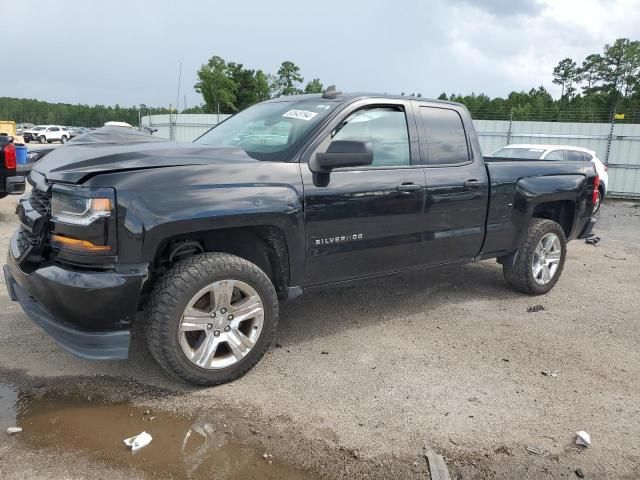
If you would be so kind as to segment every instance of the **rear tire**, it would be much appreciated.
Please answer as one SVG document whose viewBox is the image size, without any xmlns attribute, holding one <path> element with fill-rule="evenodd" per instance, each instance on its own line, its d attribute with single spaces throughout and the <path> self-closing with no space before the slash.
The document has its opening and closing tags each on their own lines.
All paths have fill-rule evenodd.
<svg viewBox="0 0 640 480">
<path fill-rule="evenodd" d="M 232 381 L 243 375 L 259 361 L 267 350 L 275 334 L 279 313 L 279 306 L 275 290 L 268 276 L 254 264 L 242 258 L 227 253 L 206 253 L 182 260 L 158 280 L 145 307 L 146 331 L 147 343 L 152 356 L 165 371 L 178 378 L 192 384 L 207 386 L 216 385 Z M 240 313 L 243 303 L 254 298 L 261 309 L 258 315 L 248 315 Z M 218 302 L 220 285 L 224 285 L 224 291 L 230 285 L 229 299 Z M 232 313 L 236 313 L 236 321 L 243 317 L 248 318 L 233 326 Z M 243 297 L 245 291 L 252 292 L 250 296 Z"/>
<path fill-rule="evenodd" d="M 67 142 L 67 138 L 66 136 L 62 136 L 60 140 L 61 145 L 62 144 L 65 144 Z"/>
<path fill-rule="evenodd" d="M 503 264 L 503 273 L 506 281 L 514 290 L 533 295 L 538 295 L 546 293 L 554 287 L 562 272 L 566 257 L 566 239 L 564 231 L 559 224 L 551 220 L 534 218 L 530 220 L 526 235 L 522 244 L 516 255 L 515 261 Z M 548 244 L 550 250 L 544 253 Z"/>
<path fill-rule="evenodd" d="M 47 141 L 46 137 L 43 136 L 39 136 L 38 139 L 39 143 L 42 144 L 48 143 L 47 142 Z"/>
</svg>

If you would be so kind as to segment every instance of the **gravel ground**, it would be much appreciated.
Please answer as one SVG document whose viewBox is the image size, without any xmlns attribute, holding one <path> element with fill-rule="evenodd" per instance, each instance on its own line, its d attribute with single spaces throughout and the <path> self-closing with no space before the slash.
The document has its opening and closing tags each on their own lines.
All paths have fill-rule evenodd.
<svg viewBox="0 0 640 480">
<path fill-rule="evenodd" d="M 77 389 L 110 399 L 123 399 L 165 410 L 226 419 L 240 442 L 269 450 L 290 464 L 326 478 L 429 478 L 423 450 L 431 447 L 444 456 L 453 478 L 534 479 L 577 478 L 574 472 L 579 467 L 588 479 L 640 479 L 640 380 L 640 319 L 633 299 L 640 297 L 640 207 L 626 201 L 605 204 L 598 230 L 603 240 L 595 247 L 578 240 L 571 243 L 562 279 L 549 294 L 532 298 L 509 290 L 503 281 L 500 266 L 491 261 L 454 268 L 442 268 L 304 296 L 282 306 L 277 344 L 249 374 L 230 385 L 196 390 L 167 378 L 156 366 L 137 339 L 128 362 L 92 362 L 71 357 L 28 320 L 2 289 L 0 298 L 0 379 L 25 388 L 67 390 Z M 86 455 L 65 451 L 66 463 L 59 462 L 56 452 L 30 450 L 24 443 L 0 438 L 0 469 L 2 478 L 36 478 L 44 470 L 49 478 L 82 478 L 91 471 L 93 476 L 127 477 L 127 468 L 116 469 Z M 13 197 L 0 201 L 0 255 L 5 255 L 8 239 L 16 224 L 12 214 L 17 199 Z M 589 449 L 575 447 L 575 431 L 586 430 L 593 439 Z M 526 451 L 527 445 L 542 448 L 541 456 Z M 544 309 L 528 313 L 537 304 Z"/>
</svg>

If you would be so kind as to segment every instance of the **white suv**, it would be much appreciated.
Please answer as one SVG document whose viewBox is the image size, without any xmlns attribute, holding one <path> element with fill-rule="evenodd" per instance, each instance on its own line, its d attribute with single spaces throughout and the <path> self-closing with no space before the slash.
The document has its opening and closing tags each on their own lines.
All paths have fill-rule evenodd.
<svg viewBox="0 0 640 480">
<path fill-rule="evenodd" d="M 593 163 L 600 180 L 599 197 L 594 209 L 594 213 L 598 212 L 602 203 L 606 196 L 608 185 L 608 167 L 597 156 L 595 151 L 580 147 L 565 145 L 525 144 L 510 144 L 496 151 L 489 156 L 496 157 L 520 159 L 531 159 L 552 160 L 589 161 Z"/>
<path fill-rule="evenodd" d="M 58 141 L 61 143 L 66 143 L 71 137 L 70 132 L 64 127 L 52 125 L 49 125 L 44 128 L 38 131 L 35 140 L 42 144 L 47 143 L 54 141 Z"/>
</svg>

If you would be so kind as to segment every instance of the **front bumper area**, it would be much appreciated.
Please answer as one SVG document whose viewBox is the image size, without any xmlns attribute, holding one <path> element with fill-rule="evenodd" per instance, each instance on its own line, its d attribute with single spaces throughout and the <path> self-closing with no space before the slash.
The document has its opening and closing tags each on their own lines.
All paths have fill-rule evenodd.
<svg viewBox="0 0 640 480">
<path fill-rule="evenodd" d="M 28 294 L 26 290 L 19 286 L 5 264 L 4 271 L 7 286 L 11 299 L 18 302 L 27 316 L 44 330 L 63 348 L 74 355 L 84 358 L 96 360 L 103 360 L 126 359 L 128 355 L 130 336 L 130 331 L 98 332 L 88 332 L 72 328 L 58 321 L 35 299 Z"/>
<path fill-rule="evenodd" d="M 127 359 L 131 327 L 137 313 L 141 287 L 147 276 L 146 266 L 128 265 L 123 270 L 99 272 L 70 270 L 57 265 L 42 266 L 28 273 L 22 270 L 16 258 L 18 251 L 17 238 L 14 234 L 4 270 L 5 280 L 11 299 L 19 303 L 28 317 L 46 331 L 66 350 L 80 357 L 99 360 Z"/>
</svg>

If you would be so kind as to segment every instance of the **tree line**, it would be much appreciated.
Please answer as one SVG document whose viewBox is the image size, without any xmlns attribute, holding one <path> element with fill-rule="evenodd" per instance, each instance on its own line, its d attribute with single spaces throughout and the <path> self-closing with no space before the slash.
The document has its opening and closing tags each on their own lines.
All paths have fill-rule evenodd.
<svg viewBox="0 0 640 480">
<path fill-rule="evenodd" d="M 52 124 L 58 125 L 96 127 L 101 126 L 108 121 L 124 121 L 134 125 L 138 125 L 138 115 L 160 114 L 169 113 L 170 109 L 163 107 L 148 107 L 144 106 L 139 110 L 138 106 L 124 107 L 119 105 L 111 106 L 95 105 L 91 106 L 87 105 L 60 103 L 52 103 L 37 100 L 0 97 L 0 120 L 13 120 L 17 123 Z"/>
<path fill-rule="evenodd" d="M 472 93 L 468 95 L 443 93 L 437 98 L 464 103 L 475 119 L 587 122 L 609 122 L 615 114 L 616 121 L 640 123 L 640 41 L 621 38 L 604 46 L 602 52 L 587 55 L 580 63 L 570 58 L 562 59 L 551 73 L 553 82 L 561 87 L 561 96 L 557 100 L 542 86 L 525 91 L 511 92 L 505 98 Z M 324 86 L 320 79 L 314 78 L 305 84 L 300 67 L 291 61 L 283 61 L 275 74 L 249 68 L 240 63 L 226 61 L 221 56 L 213 56 L 198 69 L 195 90 L 202 95 L 203 104 L 182 111 L 182 113 L 234 113 L 258 102 L 283 95 L 323 92 Z M 137 126 L 139 107 L 76 105 L 2 97 L 0 101 L 0 119 L 12 119 L 19 123 L 100 126 L 111 120 L 125 121 Z M 155 108 L 142 106 L 141 115 L 170 113 L 166 107 Z M 422 96 L 413 93 L 408 96 Z"/>
<path fill-rule="evenodd" d="M 627 38 L 621 38 L 610 44 L 606 44 L 601 53 L 593 53 L 585 57 L 580 64 L 571 58 L 562 59 L 552 71 L 553 83 L 561 86 L 561 97 L 555 100 L 543 86 L 524 92 L 512 92 L 505 98 L 491 98 L 483 94 L 461 95 L 443 93 L 439 98 L 460 102 L 466 105 L 475 119 L 501 119 L 586 122 L 609 122 L 614 115 L 616 121 L 640 123 L 640 41 L 633 41 Z"/>
<path fill-rule="evenodd" d="M 291 61 L 283 61 L 276 74 L 270 74 L 263 71 L 246 68 L 241 64 L 225 61 L 221 56 L 214 56 L 197 71 L 198 81 L 193 88 L 203 96 L 204 105 L 187 109 L 184 113 L 234 113 L 262 101 L 284 95 L 295 95 L 305 93 L 321 93 L 324 87 L 320 79 L 316 78 L 311 80 L 303 87 L 304 80 L 297 65 Z"/>
</svg>

